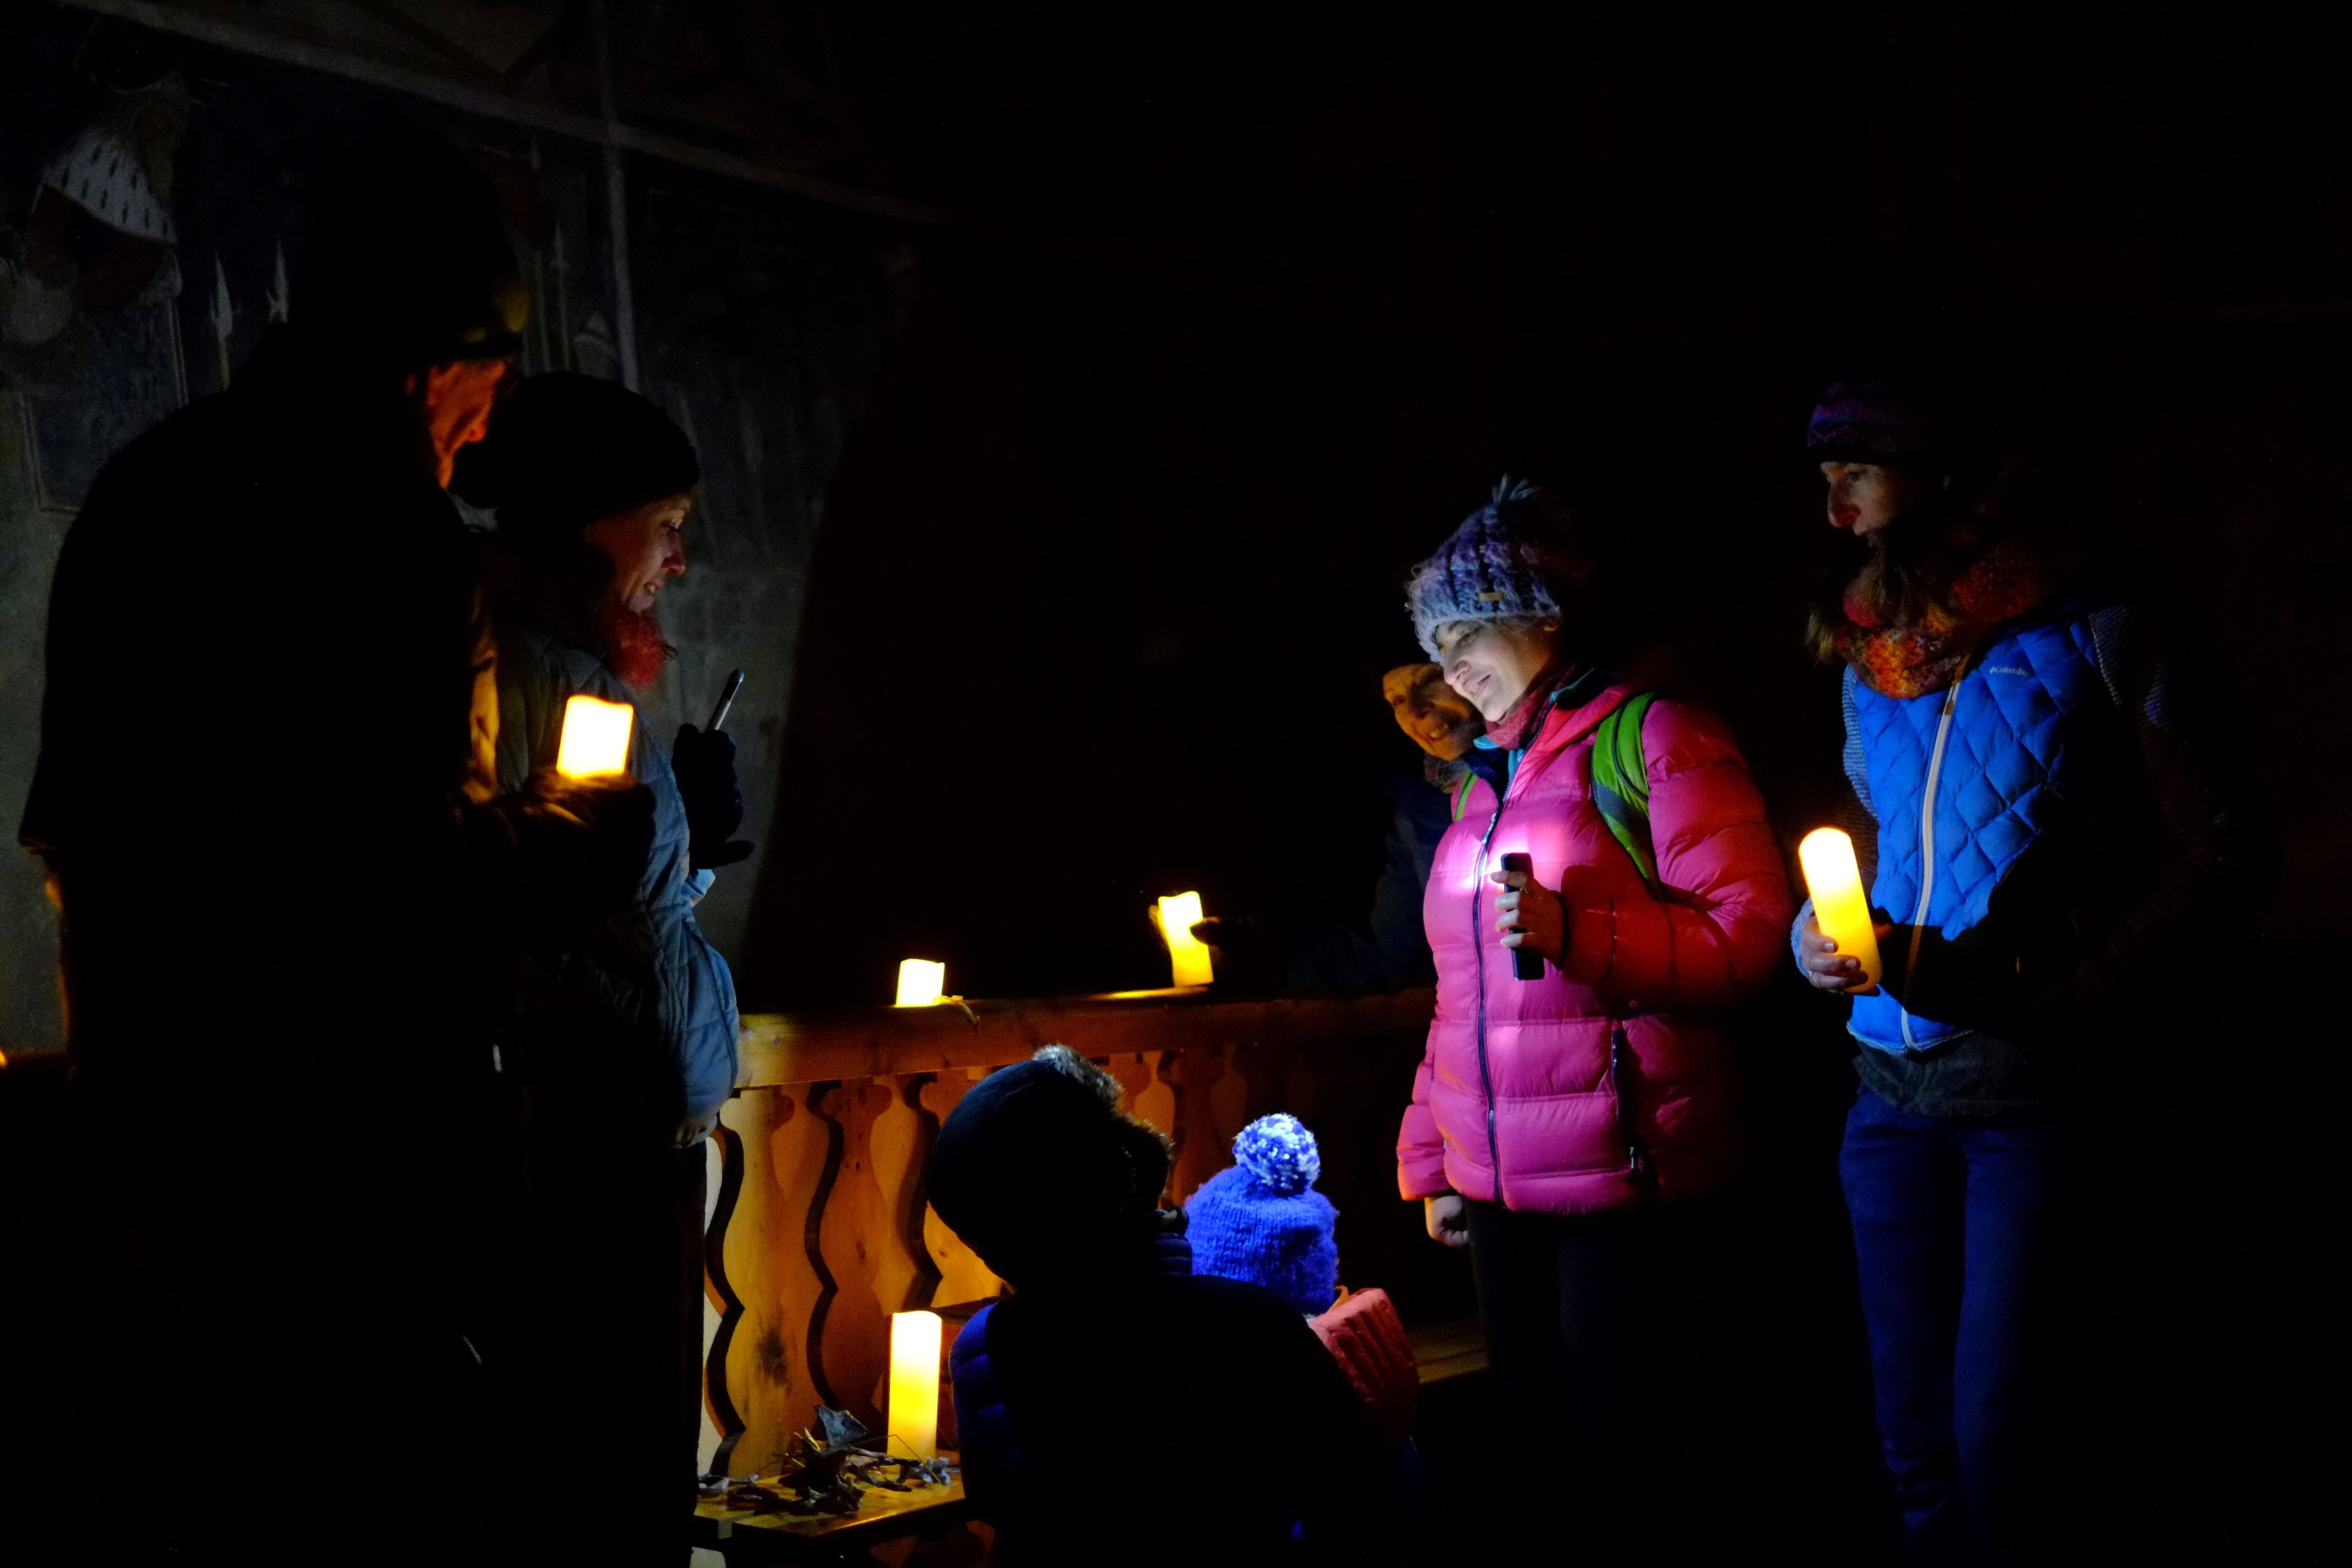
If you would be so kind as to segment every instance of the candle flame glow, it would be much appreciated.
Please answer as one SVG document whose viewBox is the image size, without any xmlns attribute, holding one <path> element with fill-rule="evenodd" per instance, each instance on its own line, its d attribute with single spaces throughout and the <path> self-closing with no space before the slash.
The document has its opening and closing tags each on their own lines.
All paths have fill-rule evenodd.
<svg viewBox="0 0 2352 1568">
<path fill-rule="evenodd" d="M 579 778 L 625 773 L 634 711 L 629 704 L 610 702 L 579 693 L 571 697 L 567 703 L 556 765 L 560 774 Z"/>
<path fill-rule="evenodd" d="M 891 1457 L 927 1459 L 936 1458 L 942 1321 L 937 1313 L 926 1310 L 894 1312 L 891 1326 L 887 1450 Z"/>
<path fill-rule="evenodd" d="M 1171 956 L 1172 984 L 1177 987 L 1210 984 L 1213 980 L 1212 956 L 1207 945 L 1192 936 L 1191 927 L 1204 918 L 1200 895 L 1195 891 L 1162 897 L 1158 901 L 1159 924 Z"/>
<path fill-rule="evenodd" d="M 899 965 L 895 1005 L 902 1007 L 929 1005 L 939 1001 L 944 991 L 944 963 L 908 958 Z"/>
</svg>

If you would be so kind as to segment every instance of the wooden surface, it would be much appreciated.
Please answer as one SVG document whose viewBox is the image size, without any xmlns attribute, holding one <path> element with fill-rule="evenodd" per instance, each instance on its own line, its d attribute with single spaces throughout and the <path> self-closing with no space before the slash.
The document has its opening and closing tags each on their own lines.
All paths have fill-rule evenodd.
<svg viewBox="0 0 2352 1568">
<path fill-rule="evenodd" d="M 1479 1320 L 1474 1316 L 1429 1325 L 1409 1332 L 1420 1384 L 1426 1386 L 1486 1371 L 1487 1364 L 1487 1346 Z"/>
<path fill-rule="evenodd" d="M 888 1320 L 894 1311 L 993 1298 L 1002 1283 L 928 1208 L 922 1176 L 940 1124 L 988 1069 L 1026 1059 L 1041 1045 L 1059 1042 L 1104 1065 L 1122 1087 L 1122 1107 L 1171 1136 L 1177 1154 L 1167 1202 L 1178 1202 L 1229 1163 L 1232 1139 L 1252 1117 L 1284 1110 L 1308 1121 L 1323 1148 L 1325 1192 L 1343 1208 L 1342 1258 L 1350 1283 L 1394 1285 L 1406 1256 L 1425 1249 L 1418 1217 L 1394 1196 L 1392 1144 L 1433 1003 L 1428 990 L 1360 1000 L 1220 1002 L 1206 990 L 868 1010 L 831 1016 L 752 1016 L 742 1022 L 748 1084 L 720 1112 L 706 1256 L 708 1296 L 704 1469 L 740 1475 L 780 1469 L 792 1436 L 814 1426 L 819 1404 L 848 1410 L 874 1431 L 885 1429 Z"/>
<path fill-rule="evenodd" d="M 900 1492 L 877 1488 L 866 1489 L 856 1515 L 803 1515 L 758 1512 L 727 1506 L 722 1499 L 698 1501 L 693 1539 L 697 1544 L 716 1547 L 733 1559 L 785 1559 L 803 1555 L 828 1555 L 872 1542 L 955 1523 L 968 1513 L 960 1471 L 947 1483 Z"/>
<path fill-rule="evenodd" d="M 1356 1000 L 1287 999 L 1234 1002 L 1218 999 L 1213 988 L 1188 988 L 1054 999 L 951 1002 L 919 1008 L 876 1008 L 825 1015 L 749 1015 L 740 1021 L 747 1085 L 757 1087 L 999 1066 L 1023 1060 L 1045 1044 L 1064 1043 L 1089 1057 L 1182 1049 L 1207 1040 L 1276 1044 L 1427 1027 L 1434 995 L 1429 987 Z"/>
</svg>

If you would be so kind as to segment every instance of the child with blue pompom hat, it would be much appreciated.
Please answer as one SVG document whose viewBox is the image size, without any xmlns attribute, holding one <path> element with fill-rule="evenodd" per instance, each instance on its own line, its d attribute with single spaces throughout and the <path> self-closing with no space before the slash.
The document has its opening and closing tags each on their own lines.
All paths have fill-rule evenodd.
<svg viewBox="0 0 2352 1568">
<path fill-rule="evenodd" d="M 1258 1285 L 1282 1296 L 1305 1316 L 1315 1317 L 1332 1306 L 1338 1289 L 1337 1213 L 1330 1202 L 1312 1186 L 1320 1173 L 1319 1152 L 1313 1134 L 1292 1116 L 1278 1113 L 1260 1118 L 1244 1128 L 1233 1145 L 1237 1163 L 1210 1178 L 1185 1203 L 1195 1271 Z"/>
<path fill-rule="evenodd" d="M 1234 1145 L 1237 1163 L 1204 1182 L 1185 1205 L 1194 1272 L 1256 1285 L 1279 1296 L 1304 1316 L 1345 1373 L 1390 1458 L 1388 1471 L 1405 1497 L 1419 1495 L 1419 1461 L 1409 1441 L 1418 1405 L 1418 1378 L 1409 1341 L 1391 1302 L 1381 1289 L 1361 1290 L 1339 1298 L 1335 1206 L 1312 1185 L 1320 1174 L 1320 1154 L 1313 1133 L 1292 1116 L 1276 1112 L 1245 1126 Z"/>
</svg>

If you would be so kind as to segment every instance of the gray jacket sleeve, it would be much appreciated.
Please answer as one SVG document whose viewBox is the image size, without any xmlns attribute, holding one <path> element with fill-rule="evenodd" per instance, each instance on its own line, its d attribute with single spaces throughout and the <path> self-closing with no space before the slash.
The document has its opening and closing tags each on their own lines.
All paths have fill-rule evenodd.
<svg viewBox="0 0 2352 1568">
<path fill-rule="evenodd" d="M 635 904 L 595 926 L 579 950 L 543 963 L 531 1004 L 621 1026 L 659 1057 L 686 1123 L 706 1123 L 732 1090 L 737 1078 L 739 1020 L 731 973 L 694 918 L 693 908 L 710 879 L 689 873 L 688 821 L 667 753 L 640 711 L 631 737 L 630 771 L 655 796 L 654 840 Z M 503 638 L 500 651 L 499 773 L 502 788 L 516 789 L 537 769 L 553 765 L 565 701 L 576 692 L 635 705 L 631 692 L 595 658 L 531 632 Z"/>
</svg>

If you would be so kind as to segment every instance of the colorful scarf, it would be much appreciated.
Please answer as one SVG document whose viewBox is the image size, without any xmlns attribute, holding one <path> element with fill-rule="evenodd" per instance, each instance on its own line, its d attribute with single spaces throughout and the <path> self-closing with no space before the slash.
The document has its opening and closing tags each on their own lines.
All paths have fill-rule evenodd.
<svg viewBox="0 0 2352 1568">
<path fill-rule="evenodd" d="M 1848 585 L 1842 602 L 1846 622 L 1832 634 L 1835 651 L 1872 689 L 1891 698 L 1908 699 L 1945 689 L 1993 628 L 2035 607 L 2049 596 L 2057 575 L 2043 551 L 2014 534 L 1990 544 L 1953 577 L 1948 596 L 1950 608 L 1930 607 L 1920 623 L 1889 625 L 1873 616 L 1855 585 Z"/>
</svg>

